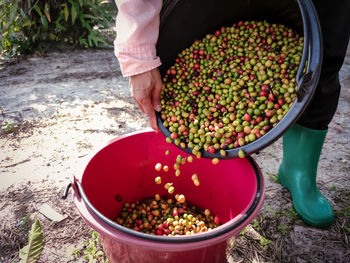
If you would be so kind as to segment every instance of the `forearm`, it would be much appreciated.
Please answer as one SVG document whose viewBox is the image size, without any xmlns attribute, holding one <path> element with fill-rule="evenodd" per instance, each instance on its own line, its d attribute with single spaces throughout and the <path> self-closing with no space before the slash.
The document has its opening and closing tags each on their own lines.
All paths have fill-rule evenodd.
<svg viewBox="0 0 350 263">
<path fill-rule="evenodd" d="M 163 0 L 115 0 L 118 8 L 118 13 L 116 21 L 117 36 L 114 43 L 115 47 L 115 54 L 119 61 L 123 75 L 128 76 L 136 75 L 154 69 L 161 65 L 161 62 L 159 58 L 156 54 L 156 44 L 158 39 L 159 27 L 159 14 Z"/>
</svg>

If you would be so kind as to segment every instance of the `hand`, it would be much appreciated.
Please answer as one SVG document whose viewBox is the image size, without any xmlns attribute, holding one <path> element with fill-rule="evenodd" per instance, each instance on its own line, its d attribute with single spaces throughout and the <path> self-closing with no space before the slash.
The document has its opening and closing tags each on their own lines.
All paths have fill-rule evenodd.
<svg viewBox="0 0 350 263">
<path fill-rule="evenodd" d="M 136 75 L 130 77 L 130 81 L 129 82 L 131 90 L 131 95 L 138 105 L 140 109 L 146 116 L 149 121 L 151 128 L 157 132 L 158 132 L 157 122 L 156 117 L 154 110 L 161 111 L 160 94 L 162 86 L 162 82 L 160 74 L 157 68 L 150 71 Z"/>
</svg>

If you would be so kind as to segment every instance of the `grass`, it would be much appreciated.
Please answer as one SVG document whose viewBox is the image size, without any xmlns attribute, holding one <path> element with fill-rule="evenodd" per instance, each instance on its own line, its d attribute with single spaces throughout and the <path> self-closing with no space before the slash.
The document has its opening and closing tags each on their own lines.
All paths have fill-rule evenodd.
<svg viewBox="0 0 350 263">
<path fill-rule="evenodd" d="M 82 245 L 83 245 L 81 249 L 77 248 L 72 252 L 72 256 L 76 258 L 83 256 L 86 261 L 87 259 L 87 262 L 100 262 L 107 263 L 109 262 L 104 252 L 98 235 L 96 231 L 92 231 L 91 234 L 91 238 L 83 243 Z"/>
<path fill-rule="evenodd" d="M 290 231 L 290 226 L 283 224 L 281 224 L 277 226 L 277 230 L 282 233 L 283 236 L 286 236 Z"/>
<path fill-rule="evenodd" d="M 262 245 L 265 250 L 267 250 L 269 246 L 270 243 L 272 243 L 272 241 L 262 236 L 261 236 L 260 240 L 260 244 Z"/>
<path fill-rule="evenodd" d="M 29 219 L 31 215 L 29 212 L 28 214 L 27 214 L 23 217 L 21 219 L 19 223 L 20 224 L 22 228 L 24 228 L 28 227 Z"/>
<path fill-rule="evenodd" d="M 274 174 L 267 172 L 266 173 L 275 183 L 280 184 L 279 180 L 278 179 L 278 175 L 276 174 Z"/>
<path fill-rule="evenodd" d="M 287 217 L 291 220 L 294 221 L 299 218 L 298 214 L 297 213 L 293 207 L 289 207 L 291 208 L 284 209 L 281 211 L 282 215 L 286 216 Z"/>
<path fill-rule="evenodd" d="M 18 127 L 15 123 L 14 121 L 4 121 L 2 124 L 1 129 L 3 133 L 10 134 L 15 132 Z"/>
</svg>

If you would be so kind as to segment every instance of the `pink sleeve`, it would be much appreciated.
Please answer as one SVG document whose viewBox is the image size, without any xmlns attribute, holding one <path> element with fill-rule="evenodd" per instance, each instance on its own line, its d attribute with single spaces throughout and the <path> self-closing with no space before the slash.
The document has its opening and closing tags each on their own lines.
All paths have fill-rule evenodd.
<svg viewBox="0 0 350 263">
<path fill-rule="evenodd" d="M 156 56 L 156 46 L 159 30 L 159 15 L 162 4 L 162 0 L 115 0 L 118 8 L 118 13 L 116 23 L 117 36 L 114 42 L 115 50 L 115 54 L 119 61 L 123 75 L 124 76 L 130 76 L 142 73 L 154 69 L 161 65 L 160 58 Z"/>
</svg>

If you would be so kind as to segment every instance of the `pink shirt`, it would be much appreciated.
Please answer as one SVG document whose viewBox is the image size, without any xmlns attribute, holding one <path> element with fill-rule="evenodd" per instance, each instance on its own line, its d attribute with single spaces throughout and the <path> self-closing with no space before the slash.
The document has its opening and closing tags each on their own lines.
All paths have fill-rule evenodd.
<svg viewBox="0 0 350 263">
<path fill-rule="evenodd" d="M 162 4 L 162 0 L 115 0 L 118 8 L 118 13 L 116 23 L 117 36 L 114 42 L 115 50 L 115 54 L 119 61 L 123 76 L 133 76 L 151 70 L 160 66 L 161 64 L 160 58 L 156 54 L 156 44 L 158 39 L 159 27 L 159 15 Z"/>
</svg>

